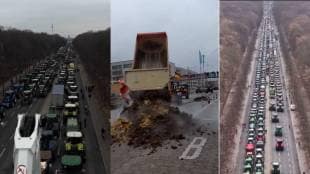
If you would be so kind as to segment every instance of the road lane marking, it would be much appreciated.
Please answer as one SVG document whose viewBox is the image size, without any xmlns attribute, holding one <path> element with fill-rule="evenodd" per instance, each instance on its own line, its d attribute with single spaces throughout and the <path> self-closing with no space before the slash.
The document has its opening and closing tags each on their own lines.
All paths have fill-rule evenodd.
<svg viewBox="0 0 310 174">
<path fill-rule="evenodd" d="M 1 158 L 6 150 L 6 148 L 3 148 L 0 154 L 0 158 Z"/>
<path fill-rule="evenodd" d="M 197 159 L 195 158 L 199 157 L 200 153 L 201 153 L 202 149 L 205 144 L 207 140 L 206 138 L 200 137 L 195 137 L 191 143 L 190 143 L 186 149 L 179 158 L 180 159 Z M 189 155 L 189 152 L 193 149 L 195 150 L 193 154 L 191 155 Z M 200 141 L 199 144 L 196 144 L 197 141 Z"/>
</svg>

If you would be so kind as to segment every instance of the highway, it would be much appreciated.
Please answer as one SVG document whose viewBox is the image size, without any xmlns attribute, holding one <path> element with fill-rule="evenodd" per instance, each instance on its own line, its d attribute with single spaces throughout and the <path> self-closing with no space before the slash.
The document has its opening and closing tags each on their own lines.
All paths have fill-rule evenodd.
<svg viewBox="0 0 310 174">
<path fill-rule="evenodd" d="M 238 161 L 236 167 L 236 173 L 253 173 L 257 172 L 266 173 L 270 173 L 273 169 L 273 163 L 278 163 L 280 172 L 287 174 L 299 174 L 300 172 L 293 129 L 290 112 L 290 103 L 287 97 L 289 89 L 286 89 L 285 84 L 286 77 L 283 68 L 284 65 L 279 55 L 281 50 L 278 37 L 279 35 L 272 13 L 272 3 L 267 1 L 264 5 L 264 12 L 261 24 L 258 30 L 256 43 L 253 57 L 255 62 L 250 74 L 250 82 L 248 83 L 249 93 L 247 99 L 247 105 L 245 108 L 245 114 L 238 155 L 238 159 L 244 159 Z M 283 152 L 280 147 L 277 151 L 276 147 L 277 142 L 283 140 Z M 283 127 L 278 129 L 282 134 L 275 135 L 276 127 Z M 252 149 L 250 144 L 255 145 Z M 259 140 L 263 142 L 261 146 Z M 280 108 L 284 109 L 282 112 Z"/>
<path fill-rule="evenodd" d="M 51 102 L 52 96 L 50 92 L 46 97 L 39 98 L 35 97 L 33 101 L 30 105 L 22 105 L 20 100 L 21 99 L 17 100 L 17 104 L 12 108 L 6 110 L 6 116 L 2 122 L 0 129 L 0 174 L 4 174 L 13 173 L 14 165 L 13 160 L 14 135 L 17 124 L 17 114 L 21 113 L 25 113 L 31 115 L 38 113 L 45 115 L 48 111 L 49 106 Z M 84 141 L 86 146 L 86 160 L 83 165 L 81 170 L 73 172 L 63 170 L 60 163 L 61 155 L 63 149 L 64 143 L 64 138 L 62 135 L 58 140 L 58 151 L 56 160 L 52 164 L 52 168 L 49 173 L 51 174 L 62 173 L 79 173 L 96 174 L 99 172 L 105 174 L 105 167 L 102 158 L 101 154 L 99 151 L 99 147 L 93 124 L 91 116 L 88 111 L 87 113 L 83 107 L 88 105 L 85 99 L 81 99 L 82 97 L 79 98 L 80 106 L 80 112 L 79 116 L 81 121 L 81 129 L 84 137 Z M 82 88 L 84 93 L 85 97 L 87 97 L 87 93 L 85 87 L 87 84 L 83 83 L 79 73 L 76 73 L 76 82 L 79 89 Z M 62 124 L 61 131 L 64 129 Z M 57 79 L 56 77 L 54 84 L 56 83 Z M 62 111 L 60 111 L 60 112 L 62 116 Z"/>
</svg>

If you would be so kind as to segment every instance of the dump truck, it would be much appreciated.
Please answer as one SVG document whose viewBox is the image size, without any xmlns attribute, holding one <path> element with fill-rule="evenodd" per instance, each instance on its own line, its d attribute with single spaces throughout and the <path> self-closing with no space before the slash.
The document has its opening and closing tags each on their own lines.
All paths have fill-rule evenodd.
<svg viewBox="0 0 310 174">
<path fill-rule="evenodd" d="M 131 94 L 134 98 L 147 97 L 151 96 L 158 97 L 165 99 L 170 100 L 170 90 L 171 86 L 170 82 L 175 73 L 173 65 L 169 63 L 168 48 L 168 43 L 167 34 L 164 32 L 158 32 L 156 33 L 138 33 L 136 38 L 136 42 L 134 58 L 134 62 L 132 68 L 124 73 L 124 80 L 130 89 Z"/>
</svg>

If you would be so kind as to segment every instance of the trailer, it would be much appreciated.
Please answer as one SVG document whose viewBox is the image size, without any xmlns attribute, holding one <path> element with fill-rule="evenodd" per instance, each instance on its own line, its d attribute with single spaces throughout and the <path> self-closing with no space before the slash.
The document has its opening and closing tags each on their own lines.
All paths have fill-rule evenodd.
<svg viewBox="0 0 310 174">
<path fill-rule="evenodd" d="M 125 71 L 124 77 L 125 83 L 128 85 L 134 96 L 148 96 L 149 94 L 161 96 L 164 98 L 170 99 L 170 89 L 171 85 L 170 83 L 171 77 L 175 76 L 175 69 L 173 68 L 173 64 L 169 64 L 168 47 L 168 41 L 167 36 L 165 32 L 160 32 L 156 33 L 137 33 L 135 52 L 134 61 L 132 69 Z"/>
<path fill-rule="evenodd" d="M 54 85 L 52 91 L 52 100 L 51 105 L 56 107 L 57 108 L 63 108 L 64 106 L 64 85 L 58 84 L 59 85 Z"/>
</svg>

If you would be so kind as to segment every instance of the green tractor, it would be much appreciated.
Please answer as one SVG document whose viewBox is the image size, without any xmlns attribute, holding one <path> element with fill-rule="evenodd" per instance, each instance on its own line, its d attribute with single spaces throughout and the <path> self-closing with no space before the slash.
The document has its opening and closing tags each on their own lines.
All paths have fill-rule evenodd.
<svg viewBox="0 0 310 174">
<path fill-rule="evenodd" d="M 84 144 L 82 132 L 78 131 L 67 131 L 66 135 L 65 146 L 65 150 L 64 154 L 61 159 L 61 163 L 64 169 L 79 169 L 82 167 L 83 163 L 85 160 L 85 144 Z"/>
<path fill-rule="evenodd" d="M 67 120 L 67 119 L 71 117 L 75 117 L 75 119 L 78 115 L 78 110 L 79 110 L 76 104 L 70 103 L 66 103 L 64 109 L 63 114 L 64 118 L 63 120 L 65 124 Z"/>
<path fill-rule="evenodd" d="M 67 97 L 67 102 L 70 103 L 74 104 L 78 107 L 76 108 L 79 108 L 79 97 L 76 95 L 72 95 Z"/>
<path fill-rule="evenodd" d="M 278 125 L 277 124 L 275 131 L 275 136 L 280 137 L 282 137 L 283 133 L 282 130 L 282 126 Z"/>
<path fill-rule="evenodd" d="M 243 174 L 251 174 L 252 172 L 252 165 L 250 164 L 246 164 L 244 165 Z"/>
<path fill-rule="evenodd" d="M 278 162 L 274 162 L 273 161 L 272 166 L 271 174 L 280 174 L 279 163 Z"/>
</svg>

